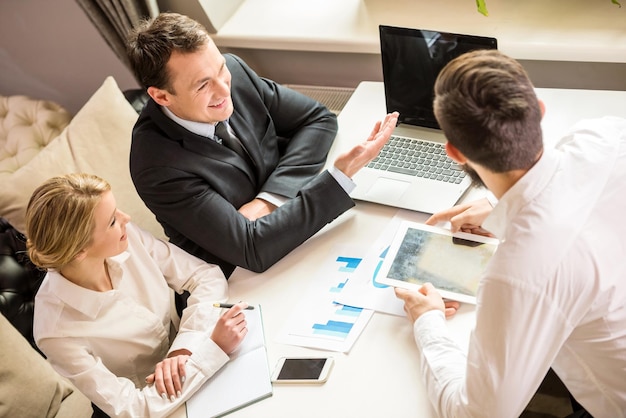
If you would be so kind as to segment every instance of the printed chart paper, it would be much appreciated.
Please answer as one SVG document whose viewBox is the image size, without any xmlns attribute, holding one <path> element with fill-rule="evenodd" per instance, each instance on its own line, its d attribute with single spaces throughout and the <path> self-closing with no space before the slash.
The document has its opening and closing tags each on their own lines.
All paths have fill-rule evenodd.
<svg viewBox="0 0 626 418">
<path fill-rule="evenodd" d="M 337 295 L 336 301 L 340 303 L 404 317 L 406 315 L 403 308 L 403 302 L 396 297 L 392 286 L 380 283 L 377 279 L 391 243 L 402 221 L 409 220 L 418 222 L 427 219 L 425 214 L 400 209 L 370 248 L 341 293 Z"/>
<path fill-rule="evenodd" d="M 360 251 L 354 249 L 336 248 L 330 253 L 328 260 L 315 275 L 310 288 L 301 293 L 308 297 L 299 303 L 296 311 L 291 313 L 291 318 L 277 340 L 282 343 L 341 352 L 348 352 L 369 321 L 374 311 L 367 309 L 336 303 L 337 296 L 341 293 L 362 260 Z"/>
</svg>

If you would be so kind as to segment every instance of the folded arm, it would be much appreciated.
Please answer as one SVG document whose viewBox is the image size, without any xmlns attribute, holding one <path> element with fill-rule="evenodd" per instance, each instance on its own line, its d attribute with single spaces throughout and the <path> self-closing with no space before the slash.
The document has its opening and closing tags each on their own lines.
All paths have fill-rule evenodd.
<svg viewBox="0 0 626 418">
<path fill-rule="evenodd" d="M 71 338 L 45 339 L 39 342 L 40 346 L 57 372 L 66 377 L 97 406 L 110 416 L 127 417 L 147 416 L 154 417 L 166 417 L 180 407 L 218 370 L 228 361 L 228 356 L 207 337 L 203 347 L 187 359 L 184 368 L 186 378 L 181 391 L 181 396 L 171 399 L 162 396 L 156 385 L 147 384 L 141 388 L 137 388 L 134 382 L 122 376 L 117 376 L 103 364 L 99 358 L 92 356 L 87 342 Z"/>
</svg>

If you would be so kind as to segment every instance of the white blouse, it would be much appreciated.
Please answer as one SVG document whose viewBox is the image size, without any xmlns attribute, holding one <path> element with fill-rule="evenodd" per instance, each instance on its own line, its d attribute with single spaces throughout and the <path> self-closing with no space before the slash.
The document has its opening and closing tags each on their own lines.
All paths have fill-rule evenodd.
<svg viewBox="0 0 626 418">
<path fill-rule="evenodd" d="M 227 282 L 219 267 L 204 262 L 172 244 L 157 239 L 130 223 L 126 227 L 129 246 L 124 253 L 106 260 L 114 289 L 106 292 L 93 291 L 74 284 L 53 270 L 47 274 L 36 296 L 34 320 L 34 334 L 36 342 L 57 372 L 66 377 L 95 404 L 110 416 L 129 417 L 159 417 L 166 416 L 181 406 L 200 386 L 230 359 L 209 337 L 221 312 L 213 306 L 213 302 L 227 300 Z M 172 402 L 161 398 L 154 385 L 147 386 L 144 379 L 154 371 L 155 365 L 170 352 L 184 347 L 193 353 L 186 364 L 186 378 L 181 397 Z M 183 312 L 178 333 L 170 342 L 173 297 L 170 288 L 177 292 L 190 291 L 188 306 Z"/>
</svg>

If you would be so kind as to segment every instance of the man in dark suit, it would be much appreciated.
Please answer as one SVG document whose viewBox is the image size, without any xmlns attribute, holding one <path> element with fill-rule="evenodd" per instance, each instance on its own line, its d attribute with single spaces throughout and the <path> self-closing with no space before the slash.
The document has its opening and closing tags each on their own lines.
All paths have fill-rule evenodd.
<svg viewBox="0 0 626 418">
<path fill-rule="evenodd" d="M 202 25 L 185 16 L 164 12 L 155 19 L 140 24 L 129 37 L 128 50 L 134 70 L 150 97 L 134 128 L 130 157 L 131 175 L 138 193 L 163 227 L 172 242 L 208 262 L 219 264 L 228 278 L 236 266 L 259 272 L 265 270 L 355 204 L 347 194 L 355 187 L 350 178 L 379 153 L 397 123 L 397 114 L 391 114 L 375 126 L 369 139 L 336 159 L 333 169 L 320 173 L 337 130 L 336 117 L 318 102 L 255 74 L 242 60 L 233 55 L 222 55 Z"/>
</svg>

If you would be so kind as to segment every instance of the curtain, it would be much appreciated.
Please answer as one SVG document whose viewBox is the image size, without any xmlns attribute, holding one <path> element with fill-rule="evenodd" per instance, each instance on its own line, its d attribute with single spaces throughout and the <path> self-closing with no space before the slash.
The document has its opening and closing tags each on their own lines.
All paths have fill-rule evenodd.
<svg viewBox="0 0 626 418">
<path fill-rule="evenodd" d="M 157 0 L 75 0 L 86 14 L 119 59 L 130 69 L 130 65 L 126 53 L 126 37 L 135 24 L 143 18 L 150 17 L 156 17 L 159 12 L 159 8 L 157 4 Z"/>
</svg>

